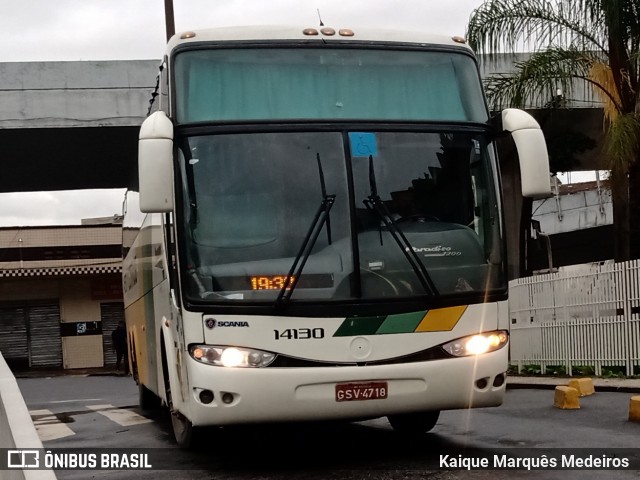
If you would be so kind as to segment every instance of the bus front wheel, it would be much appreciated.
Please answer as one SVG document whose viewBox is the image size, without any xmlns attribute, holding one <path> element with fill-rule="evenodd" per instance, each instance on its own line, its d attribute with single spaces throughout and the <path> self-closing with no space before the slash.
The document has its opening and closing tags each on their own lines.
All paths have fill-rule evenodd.
<svg viewBox="0 0 640 480">
<path fill-rule="evenodd" d="M 171 422 L 175 440 L 179 447 L 185 449 L 189 449 L 193 446 L 194 428 L 191 422 L 179 412 L 175 411 L 170 413 L 171 417 Z"/>
<path fill-rule="evenodd" d="M 196 427 L 193 426 L 192 422 L 177 410 L 174 409 L 172 399 L 170 386 L 166 390 L 167 406 L 171 421 L 171 426 L 176 444 L 183 449 L 192 449 L 195 437 Z"/>
<path fill-rule="evenodd" d="M 410 435 L 419 435 L 430 431 L 436 425 L 441 411 L 429 411 L 427 412 L 422 412 L 405 414 L 389 415 L 387 418 L 393 429 L 395 431 L 401 434 Z"/>
<path fill-rule="evenodd" d="M 181 449 L 191 449 L 193 445 L 196 429 L 190 420 L 173 407 L 172 392 L 165 347 L 164 344 L 164 338 L 161 339 L 162 351 L 162 360 L 163 376 L 165 388 L 166 402 L 166 407 L 169 413 L 172 429 L 176 443 Z"/>
</svg>

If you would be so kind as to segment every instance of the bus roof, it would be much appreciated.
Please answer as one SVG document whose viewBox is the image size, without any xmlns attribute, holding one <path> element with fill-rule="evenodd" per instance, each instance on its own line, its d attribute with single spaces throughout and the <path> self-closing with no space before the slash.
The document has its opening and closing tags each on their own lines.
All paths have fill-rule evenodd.
<svg viewBox="0 0 640 480">
<path fill-rule="evenodd" d="M 463 37 L 438 35 L 415 31 L 382 29 L 367 27 L 344 27 L 335 28 L 331 27 L 277 26 L 240 26 L 236 27 L 223 27 L 181 32 L 173 36 L 169 41 L 167 47 L 167 52 L 171 52 L 177 46 L 189 43 L 236 41 L 284 41 L 289 40 L 325 43 L 338 41 L 343 42 L 382 42 L 427 45 L 448 46 L 461 48 L 471 51 L 470 47 L 466 44 Z"/>
</svg>

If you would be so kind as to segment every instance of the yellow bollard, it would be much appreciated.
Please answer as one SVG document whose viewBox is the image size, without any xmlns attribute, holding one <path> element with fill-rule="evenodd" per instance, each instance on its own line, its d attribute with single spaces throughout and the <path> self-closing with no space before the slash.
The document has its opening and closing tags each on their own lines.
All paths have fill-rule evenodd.
<svg viewBox="0 0 640 480">
<path fill-rule="evenodd" d="M 561 409 L 579 409 L 580 407 L 579 397 L 578 390 L 574 388 L 567 386 L 556 386 L 555 391 L 554 406 Z"/>
<path fill-rule="evenodd" d="M 640 422 L 640 396 L 632 396 L 630 400 L 629 417 L 629 421 Z"/>
<path fill-rule="evenodd" d="M 595 392 L 593 381 L 591 378 L 581 378 L 577 379 L 570 379 L 568 386 L 577 390 L 580 397 L 594 394 Z"/>
</svg>

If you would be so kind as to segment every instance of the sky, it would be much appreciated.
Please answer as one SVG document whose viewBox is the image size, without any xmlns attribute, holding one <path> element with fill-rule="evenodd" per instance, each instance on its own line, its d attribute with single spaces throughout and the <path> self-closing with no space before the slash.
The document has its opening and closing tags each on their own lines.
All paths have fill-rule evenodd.
<svg viewBox="0 0 640 480">
<path fill-rule="evenodd" d="M 2 12 L 0 19 L 0 62 L 161 59 L 166 39 L 163 0 L 22 0 L 18 2 L 2 0 Z M 305 27 L 318 25 L 318 10 L 325 25 L 337 28 L 351 28 L 363 26 L 419 30 L 448 35 L 464 35 L 468 20 L 473 10 L 482 4 L 481 0 L 173 0 L 176 31 L 219 26 L 274 24 L 293 24 Z M 0 226 L 54 225 L 79 224 L 82 218 L 110 216 L 121 212 L 124 190 L 102 190 L 98 191 L 49 192 L 0 194 Z"/>
<path fill-rule="evenodd" d="M 161 58 L 165 41 L 164 0 L 22 0 L 18 2 L 3 0 L 2 16 L 0 16 L 0 61 L 151 59 Z M 481 0 L 174 0 L 176 31 L 218 26 L 270 24 L 291 24 L 315 27 L 318 23 L 318 9 L 326 26 L 342 27 L 369 26 L 416 29 L 452 35 L 463 35 L 472 10 L 481 4 Z"/>
</svg>

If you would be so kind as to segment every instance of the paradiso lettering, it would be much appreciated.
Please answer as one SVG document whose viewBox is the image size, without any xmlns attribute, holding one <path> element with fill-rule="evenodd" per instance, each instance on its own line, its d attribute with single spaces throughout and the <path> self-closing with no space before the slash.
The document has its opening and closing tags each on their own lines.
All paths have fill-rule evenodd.
<svg viewBox="0 0 640 480">
<path fill-rule="evenodd" d="M 422 253 L 426 257 L 454 256 L 459 256 L 463 253 L 459 251 L 453 251 L 451 247 L 439 245 L 431 247 L 411 247 L 415 253 Z M 410 251 L 408 246 L 405 250 Z"/>
</svg>

